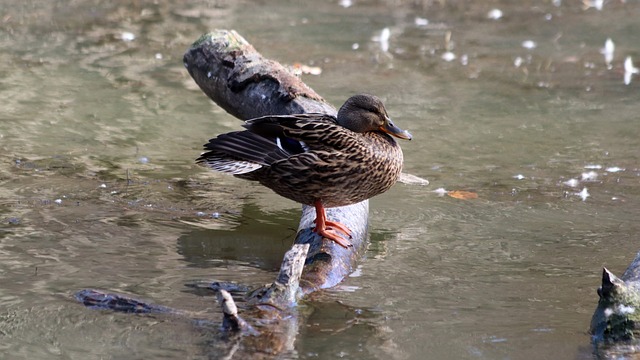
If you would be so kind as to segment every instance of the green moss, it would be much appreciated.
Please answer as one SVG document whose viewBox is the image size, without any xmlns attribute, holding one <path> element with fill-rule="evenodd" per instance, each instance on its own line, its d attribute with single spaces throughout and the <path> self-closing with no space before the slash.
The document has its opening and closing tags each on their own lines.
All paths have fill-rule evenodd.
<svg viewBox="0 0 640 360">
<path fill-rule="evenodd" d="M 248 42 L 234 30 L 216 29 L 199 37 L 192 45 L 192 47 L 196 47 L 201 46 L 204 42 L 220 43 L 224 43 L 227 51 L 236 50 L 248 45 Z"/>
<path fill-rule="evenodd" d="M 609 341 L 627 341 L 635 339 L 637 335 L 636 323 L 640 323 L 640 293 L 633 287 L 617 284 L 607 297 L 600 300 L 599 306 L 607 312 L 612 312 L 606 319 L 606 326 L 604 330 L 604 337 Z"/>
</svg>

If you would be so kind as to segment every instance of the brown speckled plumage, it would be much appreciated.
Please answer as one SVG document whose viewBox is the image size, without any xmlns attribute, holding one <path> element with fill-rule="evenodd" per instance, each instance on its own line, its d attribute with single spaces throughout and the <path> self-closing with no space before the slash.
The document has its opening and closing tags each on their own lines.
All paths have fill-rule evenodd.
<svg viewBox="0 0 640 360">
<path fill-rule="evenodd" d="M 381 101 L 373 95 L 356 95 L 347 100 L 340 110 L 337 118 L 324 114 L 310 114 L 267 116 L 247 121 L 244 126 L 247 130 L 222 134 L 205 145 L 207 151 L 196 160 L 216 170 L 233 174 L 238 177 L 259 182 L 282 196 L 303 204 L 330 207 L 343 206 L 363 201 L 388 190 L 397 180 L 401 172 L 403 160 L 402 149 L 389 134 L 406 139 L 412 138 L 409 133 L 401 130 L 392 124 Z"/>
</svg>

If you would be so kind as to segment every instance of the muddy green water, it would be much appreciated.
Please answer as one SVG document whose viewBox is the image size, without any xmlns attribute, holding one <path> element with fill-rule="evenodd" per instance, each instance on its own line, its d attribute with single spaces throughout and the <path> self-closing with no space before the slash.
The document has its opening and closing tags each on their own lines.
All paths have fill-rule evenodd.
<svg viewBox="0 0 640 360">
<path fill-rule="evenodd" d="M 406 172 L 431 180 L 429 186 L 400 184 L 371 201 L 369 250 L 355 273 L 338 288 L 318 294 L 303 304 L 310 317 L 301 325 L 294 350 L 282 358 L 409 359 L 592 359 L 588 327 L 603 264 L 620 275 L 640 248 L 640 76 L 623 83 L 627 55 L 639 63 L 640 5 L 635 1 L 608 1 L 601 10 L 575 1 L 187 1 L 174 5 L 151 1 L 0 1 L 0 240 L 0 357 L 4 359 L 217 359 L 225 356 L 211 351 L 219 336 L 216 328 L 200 328 L 185 320 L 159 316 L 138 316 L 85 309 L 71 298 L 75 291 L 88 287 L 123 293 L 219 319 L 214 299 L 189 292 L 184 284 L 192 280 L 233 280 L 255 286 L 272 281 L 283 255 L 293 238 L 300 214 L 299 206 L 262 188 L 194 165 L 203 143 L 218 133 L 240 128 L 240 122 L 212 104 L 190 78 L 182 64 L 182 53 L 201 34 L 215 28 L 235 28 L 265 55 L 287 64 L 298 63 L 322 68 L 321 76 L 303 75 L 304 81 L 337 106 L 354 92 L 370 92 L 382 97 L 396 123 L 412 132 L 415 141 L 403 143 Z M 476 191 L 478 199 L 460 200 L 433 192 L 437 189 Z M 601 52 L 608 37 L 616 44 L 610 69 Z M 503 12 L 499 19 L 487 18 L 493 8 Z M 389 29 L 387 43 L 378 39 L 385 28 Z"/>
</svg>

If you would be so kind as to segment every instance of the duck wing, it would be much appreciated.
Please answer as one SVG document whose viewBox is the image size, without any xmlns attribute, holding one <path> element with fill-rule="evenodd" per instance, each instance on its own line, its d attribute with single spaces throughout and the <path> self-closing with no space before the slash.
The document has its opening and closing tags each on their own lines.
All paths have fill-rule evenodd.
<svg viewBox="0 0 640 360">
<path fill-rule="evenodd" d="M 337 124 L 335 117 L 329 115 L 312 113 L 293 115 L 271 115 L 249 120 L 243 125 L 247 130 L 222 134 L 210 140 L 204 147 L 208 151 L 204 153 L 195 161 L 206 165 L 215 170 L 236 175 L 247 174 L 264 167 L 269 167 L 276 162 L 291 161 L 301 166 L 307 166 L 315 158 L 313 151 L 340 151 L 353 144 L 356 139 L 353 132 Z"/>
<path fill-rule="evenodd" d="M 222 134 L 215 138 L 210 139 L 208 143 L 204 145 L 205 152 L 195 162 L 204 164 L 215 170 L 232 174 L 243 174 L 248 173 L 269 165 L 274 162 L 279 160 L 288 158 L 291 154 L 282 148 L 277 146 L 276 140 L 264 137 L 247 130 L 243 131 L 238 131 Z"/>
<path fill-rule="evenodd" d="M 246 121 L 243 126 L 253 133 L 261 135 L 267 138 L 276 138 L 284 148 L 292 155 L 320 150 L 329 151 L 340 151 L 352 146 L 359 141 L 358 134 L 337 124 L 336 117 L 320 113 L 306 113 L 308 114 L 267 116 Z"/>
</svg>

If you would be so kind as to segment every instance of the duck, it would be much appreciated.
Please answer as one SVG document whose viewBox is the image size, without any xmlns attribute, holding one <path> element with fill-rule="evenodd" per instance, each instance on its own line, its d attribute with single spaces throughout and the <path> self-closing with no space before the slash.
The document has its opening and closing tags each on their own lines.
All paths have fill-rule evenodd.
<svg viewBox="0 0 640 360">
<path fill-rule="evenodd" d="M 350 247 L 351 230 L 342 223 L 327 219 L 325 208 L 339 207 L 358 203 L 385 192 L 395 184 L 401 174 L 403 163 L 403 152 L 394 138 L 411 140 L 412 136 L 408 131 L 400 129 L 392 122 L 383 103 L 378 97 L 368 94 L 357 94 L 347 99 L 335 116 L 321 113 L 310 113 L 286 115 L 269 115 L 248 120 L 243 124 L 244 130 L 220 134 L 204 145 L 204 152 L 196 159 L 197 163 L 217 171 L 230 174 L 242 179 L 258 182 L 281 196 L 305 205 L 314 206 L 316 213 L 314 232 L 319 235 L 336 243 L 344 248 Z"/>
</svg>

